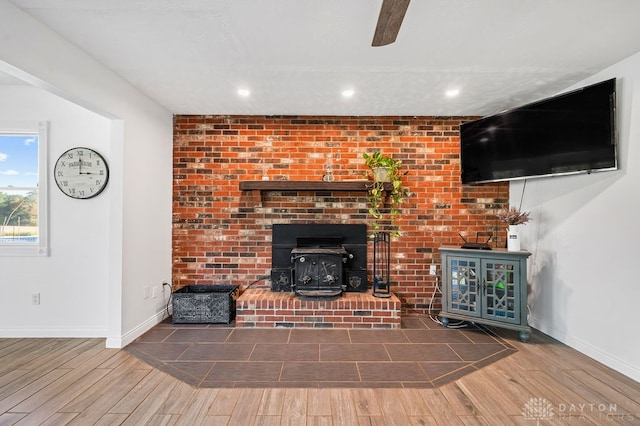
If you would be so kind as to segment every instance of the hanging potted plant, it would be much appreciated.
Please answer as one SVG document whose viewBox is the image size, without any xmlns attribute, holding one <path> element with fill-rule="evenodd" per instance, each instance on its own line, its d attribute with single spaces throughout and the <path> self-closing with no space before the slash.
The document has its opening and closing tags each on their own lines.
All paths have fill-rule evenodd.
<svg viewBox="0 0 640 426">
<path fill-rule="evenodd" d="M 400 206 L 406 197 L 408 192 L 402 183 L 402 176 L 409 172 L 401 172 L 402 161 L 394 159 L 379 152 L 375 152 L 371 154 L 363 153 L 364 162 L 371 170 L 373 178 L 372 182 L 367 186 L 368 190 L 368 197 L 369 213 L 373 219 L 371 224 L 374 234 L 381 229 L 381 225 L 380 221 L 387 219 L 391 226 L 390 236 L 400 236 L 400 228 L 397 222 L 400 214 Z M 388 192 L 389 204 L 388 212 L 385 211 L 385 201 Z"/>
<path fill-rule="evenodd" d="M 499 211 L 496 216 L 500 220 L 507 225 L 507 247 L 508 251 L 520 251 L 520 240 L 519 236 L 518 225 L 525 224 L 530 220 L 532 220 L 529 216 L 529 212 L 522 212 L 519 208 L 511 207 L 510 208 Z"/>
</svg>

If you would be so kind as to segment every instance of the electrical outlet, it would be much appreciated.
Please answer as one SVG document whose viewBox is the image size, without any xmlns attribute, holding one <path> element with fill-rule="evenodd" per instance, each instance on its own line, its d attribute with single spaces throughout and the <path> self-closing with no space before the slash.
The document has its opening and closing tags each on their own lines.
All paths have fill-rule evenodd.
<svg viewBox="0 0 640 426">
<path fill-rule="evenodd" d="M 152 288 L 152 298 L 157 298 L 158 296 L 158 287 L 154 286 Z"/>
<path fill-rule="evenodd" d="M 32 296 L 32 305 L 40 305 L 40 293 L 33 293 Z"/>
<path fill-rule="evenodd" d="M 435 276 L 437 272 L 436 271 L 436 266 L 435 264 L 431 264 L 430 266 L 429 273 L 430 275 Z"/>
</svg>

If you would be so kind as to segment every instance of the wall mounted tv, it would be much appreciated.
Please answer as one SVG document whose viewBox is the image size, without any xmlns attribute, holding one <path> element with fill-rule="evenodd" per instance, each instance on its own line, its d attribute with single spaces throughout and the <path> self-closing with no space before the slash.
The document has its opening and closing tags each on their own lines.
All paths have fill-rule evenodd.
<svg viewBox="0 0 640 426">
<path fill-rule="evenodd" d="M 617 169 L 615 114 L 616 78 L 480 119 L 462 124 L 460 128 L 462 183 L 479 183 L 607 170 Z"/>
</svg>

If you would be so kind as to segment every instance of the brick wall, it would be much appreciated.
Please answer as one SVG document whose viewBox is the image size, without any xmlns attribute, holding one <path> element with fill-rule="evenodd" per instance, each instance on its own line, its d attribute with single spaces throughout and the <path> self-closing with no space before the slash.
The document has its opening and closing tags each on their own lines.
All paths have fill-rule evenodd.
<svg viewBox="0 0 640 426">
<path fill-rule="evenodd" d="M 290 293 L 274 292 L 268 289 L 251 289 L 242 294 L 237 301 L 236 327 L 281 328 L 377 328 L 396 329 L 401 327 L 401 303 L 397 297 L 379 298 L 373 296 L 369 293 L 346 292 L 339 298 L 331 300 L 318 300 L 302 299 Z"/>
<path fill-rule="evenodd" d="M 403 236 L 392 241 L 392 289 L 402 301 L 403 311 L 425 313 L 436 281 L 429 274 L 429 264 L 437 264 L 440 272 L 440 257 L 436 248 L 442 245 L 461 245 L 459 234 L 474 236 L 476 232 L 494 231 L 495 245 L 504 246 L 506 233 L 495 219 L 495 210 L 508 204 L 508 183 L 502 183 L 473 186 L 460 184 L 459 155 L 459 126 L 466 117 L 331 117 L 289 116 L 230 116 L 185 115 L 174 117 L 173 246 L 173 285 L 175 289 L 192 284 L 238 284 L 243 288 L 256 281 L 253 287 L 268 287 L 270 282 L 260 279 L 270 272 L 270 226 L 274 223 L 367 223 L 366 192 L 322 192 L 289 191 L 264 193 L 262 203 L 256 204 L 251 193 L 240 191 L 239 182 L 245 180 L 260 180 L 266 175 L 271 180 L 321 180 L 330 155 L 335 180 L 360 178 L 367 172 L 361 153 L 380 150 L 402 161 L 409 174 L 403 179 L 411 194 L 404 204 L 401 224 Z"/>
</svg>

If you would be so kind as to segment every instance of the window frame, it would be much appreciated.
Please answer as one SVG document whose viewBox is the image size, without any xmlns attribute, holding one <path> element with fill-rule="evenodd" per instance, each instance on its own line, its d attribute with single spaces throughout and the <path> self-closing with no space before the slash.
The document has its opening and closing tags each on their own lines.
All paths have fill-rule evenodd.
<svg viewBox="0 0 640 426">
<path fill-rule="evenodd" d="M 48 190 L 49 186 L 48 171 L 48 122 L 44 121 L 34 122 L 6 122 L 0 121 L 0 134 L 38 134 L 38 230 L 39 234 L 37 243 L 18 243 L 4 244 L 0 241 L 0 257 L 19 256 L 49 256 L 48 229 L 49 225 L 48 212 Z"/>
</svg>

